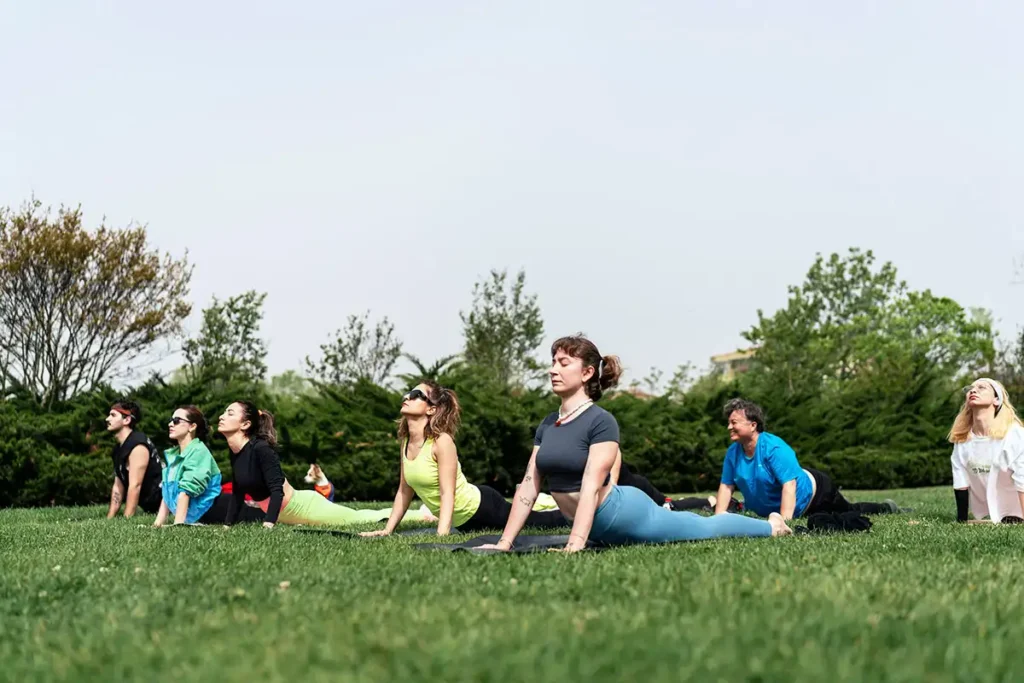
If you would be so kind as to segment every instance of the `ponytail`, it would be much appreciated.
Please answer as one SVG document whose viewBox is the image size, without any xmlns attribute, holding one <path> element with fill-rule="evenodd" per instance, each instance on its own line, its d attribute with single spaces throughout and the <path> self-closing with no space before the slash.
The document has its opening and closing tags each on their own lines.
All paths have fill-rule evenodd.
<svg viewBox="0 0 1024 683">
<path fill-rule="evenodd" d="M 244 431 L 245 435 L 251 439 L 262 439 L 273 447 L 277 445 L 277 437 L 273 415 L 268 411 L 258 409 L 251 401 L 238 401 L 237 404 L 242 407 L 243 421 L 250 421 L 250 427 Z"/>
<path fill-rule="evenodd" d="M 559 350 L 581 360 L 584 368 L 589 367 L 594 368 L 594 372 L 584 385 L 585 392 L 592 401 L 599 401 L 604 391 L 617 385 L 622 374 L 623 370 L 619 357 L 614 355 L 602 356 L 594 343 L 579 333 L 578 335 L 563 337 L 555 341 L 551 348 L 552 358 Z"/>
</svg>

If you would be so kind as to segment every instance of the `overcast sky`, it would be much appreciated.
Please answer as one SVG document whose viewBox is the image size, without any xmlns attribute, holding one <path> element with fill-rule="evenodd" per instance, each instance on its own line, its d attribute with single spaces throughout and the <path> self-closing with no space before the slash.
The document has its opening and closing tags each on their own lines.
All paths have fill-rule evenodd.
<svg viewBox="0 0 1024 683">
<path fill-rule="evenodd" d="M 407 350 L 429 360 L 461 347 L 459 312 L 469 307 L 472 283 L 492 268 L 524 269 L 546 319 L 546 340 L 583 329 L 605 353 L 618 353 L 635 376 L 688 361 L 704 368 L 710 355 L 735 349 L 760 308 L 773 312 L 786 301 L 786 285 L 799 283 L 816 254 L 859 246 L 895 263 L 907 284 L 992 310 L 1006 338 L 1024 321 L 1024 285 L 1012 287 L 1014 257 L 1024 256 L 1024 40 L 1024 4 L 1017 2 L 543 2 L 76 2 L 0 3 L 0 205 L 17 206 L 33 194 L 47 204 L 82 204 L 87 224 L 146 222 L 153 244 L 178 255 L 187 247 L 196 266 L 191 290 L 197 313 L 215 293 L 222 298 L 253 288 L 268 293 L 264 326 L 272 373 L 294 368 L 351 314 L 367 310 L 392 318 Z"/>
</svg>

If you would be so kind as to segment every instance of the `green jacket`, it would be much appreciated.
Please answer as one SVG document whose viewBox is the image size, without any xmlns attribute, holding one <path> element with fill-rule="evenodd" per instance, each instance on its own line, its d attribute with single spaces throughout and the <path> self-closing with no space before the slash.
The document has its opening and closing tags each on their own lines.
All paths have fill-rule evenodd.
<svg viewBox="0 0 1024 683">
<path fill-rule="evenodd" d="M 220 478 L 220 470 L 207 445 L 198 439 L 193 439 L 186 447 L 184 453 L 180 453 L 178 447 L 168 449 L 165 454 L 167 465 L 163 470 L 163 481 L 165 485 L 170 482 L 176 482 L 179 488 L 194 497 L 200 496 L 215 478 L 219 484 Z"/>
</svg>

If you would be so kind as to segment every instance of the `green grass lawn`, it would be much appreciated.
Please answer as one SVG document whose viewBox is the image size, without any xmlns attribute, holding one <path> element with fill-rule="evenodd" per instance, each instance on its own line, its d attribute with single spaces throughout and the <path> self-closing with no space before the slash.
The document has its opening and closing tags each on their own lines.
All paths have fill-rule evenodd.
<svg viewBox="0 0 1024 683">
<path fill-rule="evenodd" d="M 348 540 L 279 528 L 139 528 L 153 517 L 106 522 L 103 508 L 0 510 L 0 681 L 76 680 L 346 681 L 700 681 L 1024 681 L 1024 623 L 1020 611 L 1024 605 L 1024 527 L 955 526 L 953 498 L 948 488 L 869 494 L 848 494 L 852 500 L 892 497 L 915 512 L 878 518 L 871 533 L 846 536 L 735 540 L 611 550 L 599 553 L 494 556 L 417 552 L 408 546 L 433 537 Z"/>
</svg>

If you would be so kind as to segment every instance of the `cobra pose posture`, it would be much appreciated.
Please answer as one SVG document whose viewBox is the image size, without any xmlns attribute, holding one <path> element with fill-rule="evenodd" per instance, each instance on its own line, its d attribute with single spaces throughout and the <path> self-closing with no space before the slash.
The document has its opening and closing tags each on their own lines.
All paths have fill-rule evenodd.
<svg viewBox="0 0 1024 683">
<path fill-rule="evenodd" d="M 393 533 L 415 496 L 419 497 L 432 515 L 437 517 L 437 535 L 447 535 L 454 529 L 463 532 L 492 528 L 504 528 L 513 506 L 496 490 L 488 486 L 470 484 L 464 476 L 454 440 L 461 418 L 461 408 L 456 393 L 426 379 L 403 396 L 398 432 L 402 446 L 399 488 L 385 529 L 361 534 L 365 536 L 379 536 Z M 532 500 L 530 508 L 523 517 L 522 525 L 537 528 L 554 528 L 568 525 L 567 519 L 556 509 L 541 509 Z"/>
<path fill-rule="evenodd" d="M 559 509 L 572 523 L 572 530 L 564 550 L 571 553 L 580 550 L 591 540 L 611 545 L 696 540 L 726 537 L 777 536 L 793 533 L 777 512 L 766 521 L 729 513 L 706 518 L 690 512 L 675 512 L 660 506 L 639 489 L 612 484 L 610 474 L 619 452 L 619 427 L 614 417 L 596 404 L 605 390 L 616 385 L 622 371 L 617 356 L 602 356 L 593 342 L 580 335 L 558 339 L 551 347 L 552 363 L 549 372 L 552 389 L 561 400 L 560 409 L 543 420 L 536 431 L 533 451 L 524 477 L 518 489 L 509 519 L 499 542 L 480 547 L 509 551 L 523 526 L 540 491 L 541 478 L 545 478 Z"/>
</svg>

